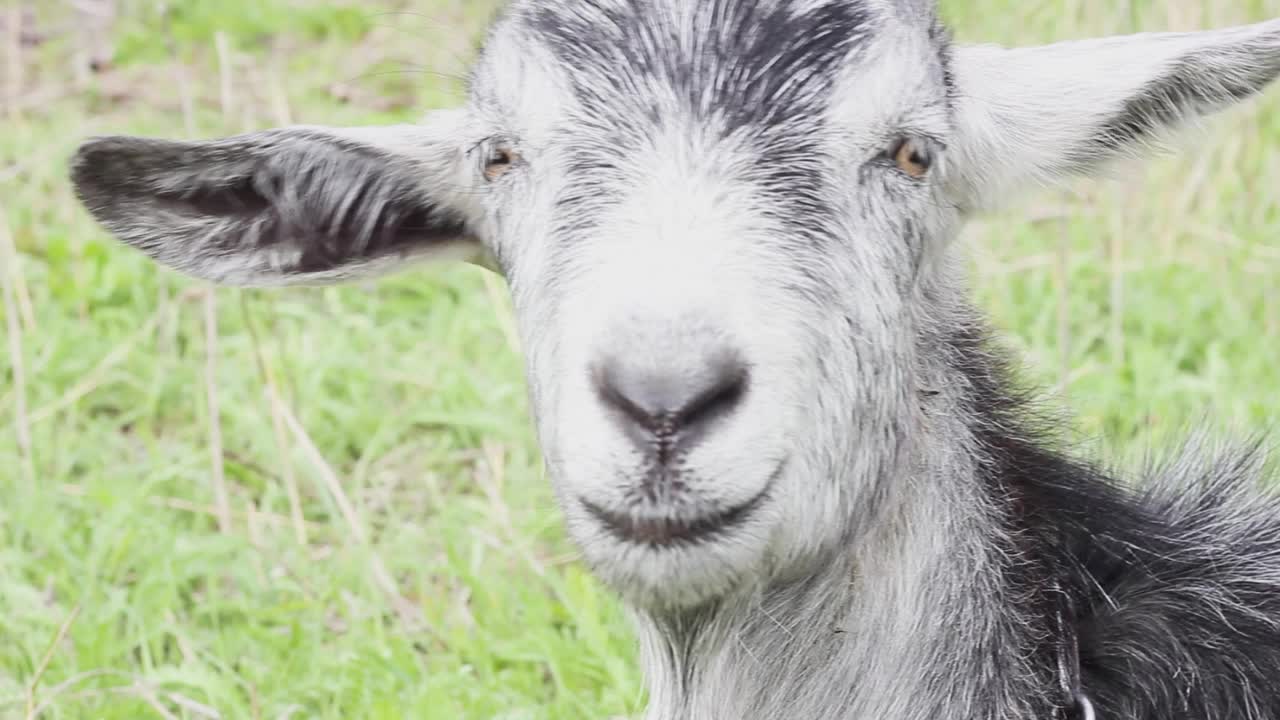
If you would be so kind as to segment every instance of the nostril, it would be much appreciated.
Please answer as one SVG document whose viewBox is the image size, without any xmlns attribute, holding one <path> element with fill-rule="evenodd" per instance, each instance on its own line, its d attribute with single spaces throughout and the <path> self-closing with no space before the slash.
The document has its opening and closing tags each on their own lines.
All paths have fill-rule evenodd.
<svg viewBox="0 0 1280 720">
<path fill-rule="evenodd" d="M 673 358 L 659 366 L 615 356 L 595 368 L 593 378 L 597 394 L 603 404 L 613 412 L 614 417 L 638 443 L 657 448 L 660 462 L 665 460 L 674 443 L 686 446 L 696 441 L 706 429 L 733 411 L 747 392 L 749 375 L 748 368 L 736 353 L 718 350 L 690 363 L 688 357 Z"/>
<path fill-rule="evenodd" d="M 663 419 L 660 411 L 656 412 L 652 409 L 646 409 L 642 404 L 644 400 L 643 393 L 624 377 L 615 363 L 605 363 L 597 368 L 594 374 L 594 380 L 596 391 L 601 401 L 607 406 L 617 411 L 632 423 L 652 432 L 656 432 Z"/>
<path fill-rule="evenodd" d="M 726 358 L 712 376 L 715 382 L 708 386 L 699 394 L 691 398 L 684 407 L 677 411 L 677 424 L 686 427 L 692 427 L 707 424 L 731 412 L 739 403 L 746 392 L 748 375 L 746 366 L 735 358 Z"/>
</svg>

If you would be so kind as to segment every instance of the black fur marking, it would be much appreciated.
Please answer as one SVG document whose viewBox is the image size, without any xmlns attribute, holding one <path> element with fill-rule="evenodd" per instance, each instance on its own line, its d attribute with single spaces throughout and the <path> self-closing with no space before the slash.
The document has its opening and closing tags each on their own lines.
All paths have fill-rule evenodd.
<svg viewBox="0 0 1280 720">
<path fill-rule="evenodd" d="M 77 152 L 72 177 L 81 199 L 99 221 L 126 241 L 167 265 L 203 277 L 221 258 L 244 257 L 247 266 L 270 252 L 291 264 L 258 269 L 285 276 L 319 273 L 460 238 L 466 232 L 457 218 L 433 205 L 421 181 L 421 168 L 371 147 L 323 135 L 297 131 L 276 131 L 207 142 L 188 143 L 128 138 L 104 138 L 88 142 Z"/>
<path fill-rule="evenodd" d="M 949 105 L 954 106 L 956 94 L 958 90 L 953 67 L 953 38 L 949 29 L 943 24 L 939 18 L 935 17 L 930 30 L 930 41 L 937 47 L 942 79 Z"/>
<path fill-rule="evenodd" d="M 699 119 L 716 119 L 727 134 L 745 126 L 772 128 L 814 114 L 828 98 L 838 72 L 848 64 L 854 51 L 873 29 L 877 18 L 860 0 L 834 0 L 801 13 L 789 4 L 753 0 L 712 0 L 697 10 L 710 29 L 685 38 L 653 0 L 623 0 L 617 3 L 560 5 L 550 4 L 531 10 L 529 23 L 568 67 L 579 69 L 572 75 L 576 93 L 592 113 L 605 113 L 613 119 L 625 114 L 650 127 L 660 120 L 658 106 L 651 104 L 646 88 L 654 84 L 670 88 Z"/>
<path fill-rule="evenodd" d="M 1099 158 L 1103 158 L 1134 143 L 1156 138 L 1162 132 L 1179 125 L 1182 119 L 1252 97 L 1280 74 L 1280 59 L 1268 49 L 1278 38 L 1255 39 L 1229 49 L 1217 47 L 1189 54 L 1175 62 L 1164 75 L 1148 84 L 1139 94 L 1127 101 L 1119 112 L 1104 123 L 1088 145 L 1075 153 L 1074 163 L 1087 167 Z M 1256 60 L 1256 64 L 1242 63 L 1232 54 Z M 1224 72 L 1223 67 L 1239 67 L 1237 72 Z"/>
<path fill-rule="evenodd" d="M 981 328 L 960 329 L 950 340 L 957 367 L 969 380 L 967 403 L 982 420 L 975 425 L 986 463 L 986 481 L 991 495 L 1006 509 L 1009 564 L 1005 580 L 1013 596 L 1025 598 L 1037 628 L 1028 634 L 1026 651 L 1043 677 L 1045 717 L 1069 717 L 1069 702 L 1057 691 L 1059 642 L 1054 615 L 1062 605 L 1053 590 L 1060 584 L 1079 643 L 1083 688 L 1102 718 L 1161 720 L 1176 717 L 1245 720 L 1280 717 L 1280 584 L 1280 506 L 1250 485 L 1256 482 L 1256 447 L 1203 468 L 1182 487 L 1126 487 L 1094 467 L 1068 459 L 1052 450 L 1052 433 L 1016 391 L 1001 357 L 991 351 Z M 1253 505 L 1242 512 L 1241 495 Z"/>
</svg>

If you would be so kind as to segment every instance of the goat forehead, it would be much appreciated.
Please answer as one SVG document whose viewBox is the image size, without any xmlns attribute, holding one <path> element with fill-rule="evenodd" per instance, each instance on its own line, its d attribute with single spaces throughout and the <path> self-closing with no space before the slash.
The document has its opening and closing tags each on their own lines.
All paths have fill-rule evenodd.
<svg viewBox="0 0 1280 720">
<path fill-rule="evenodd" d="M 567 74 L 568 84 L 579 106 L 591 115 L 625 116 L 639 123 L 658 121 L 672 112 L 712 121 L 727 135 L 745 127 L 776 128 L 817 116 L 827 104 L 838 76 L 887 18 L 882 0 L 564 0 L 529 4 L 515 13 L 530 38 L 547 48 Z"/>
</svg>

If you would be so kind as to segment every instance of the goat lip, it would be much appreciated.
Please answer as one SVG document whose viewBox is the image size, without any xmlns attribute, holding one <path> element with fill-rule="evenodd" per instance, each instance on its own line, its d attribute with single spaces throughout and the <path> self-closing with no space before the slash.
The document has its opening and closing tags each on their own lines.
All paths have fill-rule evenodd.
<svg viewBox="0 0 1280 720">
<path fill-rule="evenodd" d="M 656 549 L 697 545 L 722 537 L 748 521 L 769 499 L 773 485 L 772 481 L 758 494 L 744 503 L 724 510 L 718 510 L 693 517 L 653 516 L 640 516 L 630 513 L 608 510 L 584 498 L 578 498 L 581 505 L 605 530 L 617 539 L 630 544 L 641 545 Z"/>
</svg>

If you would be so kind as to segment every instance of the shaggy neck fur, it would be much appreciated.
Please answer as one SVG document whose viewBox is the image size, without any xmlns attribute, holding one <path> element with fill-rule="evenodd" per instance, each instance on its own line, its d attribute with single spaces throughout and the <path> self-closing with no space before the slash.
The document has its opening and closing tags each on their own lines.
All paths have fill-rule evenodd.
<svg viewBox="0 0 1280 720">
<path fill-rule="evenodd" d="M 929 342 L 947 345 L 922 356 L 949 360 L 922 373 L 938 391 L 923 394 L 914 465 L 891 482 L 893 496 L 868 532 L 795 578 L 678 615 L 636 615 L 650 691 L 649 720 L 1044 720 L 1074 717 L 1070 699 L 1060 686 L 1059 658 L 1064 642 L 1078 643 L 1083 688 L 1103 718 L 1154 720 L 1182 717 L 1246 720 L 1280 717 L 1280 694 L 1272 681 L 1280 667 L 1280 512 L 1256 493 L 1256 452 L 1208 466 L 1172 465 L 1136 493 L 1052 451 L 1013 388 L 975 313 L 963 308 Z"/>
<path fill-rule="evenodd" d="M 875 718 L 934 720 L 941 718 L 1051 717 L 1045 698 L 1054 679 L 1042 670 L 1052 664 L 1052 657 L 1028 658 L 1041 653 L 1049 629 L 1035 601 L 1007 570 L 1011 556 L 1021 551 L 1003 527 L 1006 508 L 989 495 L 971 447 L 960 446 L 950 456 L 936 457 L 893 484 L 901 488 L 879 518 L 876 527 L 841 554 L 815 565 L 815 574 L 726 601 L 721 605 L 677 617 L 641 617 L 640 624 L 645 665 L 651 670 L 651 720 Z"/>
</svg>

